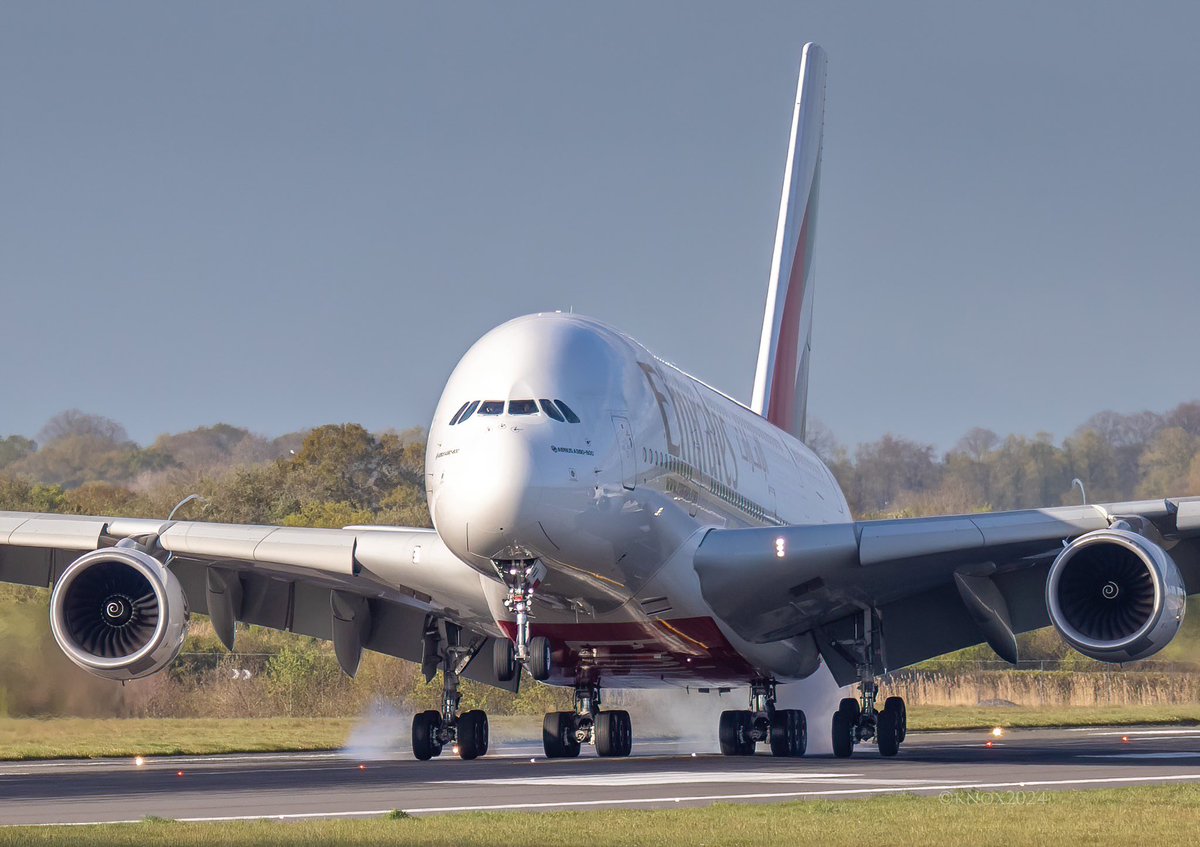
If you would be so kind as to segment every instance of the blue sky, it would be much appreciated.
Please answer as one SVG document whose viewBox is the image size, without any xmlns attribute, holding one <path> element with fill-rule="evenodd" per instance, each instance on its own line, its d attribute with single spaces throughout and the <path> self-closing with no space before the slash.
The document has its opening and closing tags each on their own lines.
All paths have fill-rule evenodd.
<svg viewBox="0 0 1200 847">
<path fill-rule="evenodd" d="M 948 448 L 969 427 L 1063 436 L 1097 410 L 1163 409 L 1200 396 L 1193 370 L 1198 295 L 1200 86 L 1200 6 L 1186 3 L 751 3 L 475 3 L 10 3 L 0 6 L 0 341 L 5 373 L 0 433 L 34 434 L 52 414 L 72 406 L 118 418 L 137 440 L 224 420 L 271 435 L 325 422 L 358 421 L 376 429 L 427 424 L 446 376 L 472 341 L 492 326 L 521 313 L 567 307 L 616 324 L 679 365 L 744 401 L 750 395 L 800 46 L 813 39 L 829 52 L 825 149 L 816 251 L 817 298 L 810 410 L 849 443 L 892 432 Z"/>
</svg>

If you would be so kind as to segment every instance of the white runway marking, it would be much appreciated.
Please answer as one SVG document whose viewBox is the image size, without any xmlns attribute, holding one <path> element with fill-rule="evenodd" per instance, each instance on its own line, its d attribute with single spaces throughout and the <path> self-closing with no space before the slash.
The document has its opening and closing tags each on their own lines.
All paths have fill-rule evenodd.
<svg viewBox="0 0 1200 847">
<path fill-rule="evenodd" d="M 411 814 L 428 814 L 457 812 L 599 807 L 604 806 L 685 803 L 701 803 L 744 800 L 777 800 L 806 797 L 864 795 L 919 791 L 1018 789 L 1059 786 L 1111 785 L 1200 780 L 1200 773 L 1173 775 L 983 783 L 954 783 L 950 782 L 871 788 L 687 796 L 566 801 L 556 802 L 409 808 L 403 810 Z M 374 817 L 389 814 L 393 809 L 228 816 L 180 817 L 173 820 L 190 823 L 247 821 L 258 820 L 296 820 L 326 818 L 334 819 Z M 25 824 L 34 826 L 124 824 L 140 823 L 138 819 L 120 819 L 82 822 Z"/>
</svg>

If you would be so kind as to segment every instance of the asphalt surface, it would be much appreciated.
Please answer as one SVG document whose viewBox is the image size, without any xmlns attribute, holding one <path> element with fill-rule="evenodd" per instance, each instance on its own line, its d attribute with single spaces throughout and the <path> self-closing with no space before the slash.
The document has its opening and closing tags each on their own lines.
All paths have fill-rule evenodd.
<svg viewBox="0 0 1200 847">
<path fill-rule="evenodd" d="M 364 762 L 342 753 L 235 755 L 149 758 L 140 765 L 129 759 L 0 763 L 0 825 L 136 821 L 148 816 L 187 820 L 288 819 L 373 816 L 399 809 L 418 815 L 477 810 L 547 810 L 627 807 L 676 807 L 725 802 L 767 802 L 809 799 L 853 799 L 898 792 L 935 795 L 970 788 L 998 792 L 1028 792 L 1200 781 L 1200 728 L 1130 727 L 1068 730 L 1014 730 L 994 739 L 987 731 L 910 734 L 898 757 L 884 760 L 871 745 L 860 745 L 848 761 L 822 756 L 777 760 L 765 752 L 753 757 L 724 757 L 704 751 L 705 743 L 662 740 L 635 742 L 634 755 L 627 759 L 599 759 L 589 749 L 573 760 L 547 760 L 534 743 L 500 744 L 484 759 L 464 763 L 447 753 L 431 762 L 417 762 L 408 755 Z"/>
</svg>

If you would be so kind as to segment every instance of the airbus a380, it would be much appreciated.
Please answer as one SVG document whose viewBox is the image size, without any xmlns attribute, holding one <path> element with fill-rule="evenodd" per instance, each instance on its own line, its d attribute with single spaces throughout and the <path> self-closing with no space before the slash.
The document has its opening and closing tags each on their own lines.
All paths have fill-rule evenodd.
<svg viewBox="0 0 1200 847">
<path fill-rule="evenodd" d="M 813 301 L 813 258 L 827 57 L 812 43 L 803 50 L 752 401 L 748 407 L 680 370 L 617 329 L 581 316 L 551 312 L 514 319 L 489 332 L 466 352 L 447 383 L 429 429 L 425 484 L 435 530 L 369 526 L 333 530 L 0 512 L 0 581 L 51 587 L 52 635 L 73 663 L 103 677 L 125 681 L 162 671 L 180 652 L 191 611 L 209 615 L 219 637 L 232 650 L 238 621 L 330 639 L 344 672 L 355 674 L 363 648 L 421 662 L 428 678 L 443 670 L 443 707 L 414 716 L 411 742 L 417 759 L 431 759 L 453 744 L 461 758 L 474 759 L 488 751 L 487 714 L 459 709 L 461 676 L 515 690 L 523 667 L 535 681 L 574 687 L 574 710 L 546 715 L 543 734 L 546 756 L 569 757 L 591 744 L 601 756 L 628 756 L 634 739 L 628 712 L 602 709 L 603 687 L 749 688 L 747 708 L 724 711 L 718 728 L 722 753 L 749 756 L 762 743 L 776 756 L 803 756 L 811 717 L 843 758 L 868 741 L 884 756 L 896 755 L 905 736 L 906 712 L 901 698 L 879 699 L 878 675 L 982 641 L 1015 663 L 1019 633 L 1051 624 L 1081 654 L 1112 663 L 1142 659 L 1165 647 L 1181 626 L 1187 594 L 1200 591 L 1200 497 L 932 518 L 855 522 L 831 472 L 804 443 Z M 810 677 L 824 664 L 839 684 L 859 686 L 831 715 L 777 707 L 777 685 Z"/>
</svg>

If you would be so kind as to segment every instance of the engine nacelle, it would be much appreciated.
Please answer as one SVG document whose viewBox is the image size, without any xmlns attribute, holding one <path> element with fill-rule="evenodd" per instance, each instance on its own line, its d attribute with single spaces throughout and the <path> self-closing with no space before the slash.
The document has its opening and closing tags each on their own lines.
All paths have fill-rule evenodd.
<svg viewBox="0 0 1200 847">
<path fill-rule="evenodd" d="M 119 546 L 90 552 L 70 564 L 53 588 L 50 610 L 51 630 L 58 645 L 72 662 L 98 676 L 118 680 L 138 679 L 162 670 L 180 653 L 187 631 L 189 610 L 185 594 L 177 577 L 155 558 L 137 548 Z"/>
<path fill-rule="evenodd" d="M 1050 568 L 1047 584 L 1047 604 L 1051 620 L 1062 637 L 1079 652 L 1096 660 L 1114 663 L 1136 661 L 1150 657 L 1170 643 L 1182 625 L 1187 593 L 1176 563 L 1161 546 L 1142 535 L 1121 528 L 1091 531 L 1072 542 L 1057 557 Z"/>
</svg>

